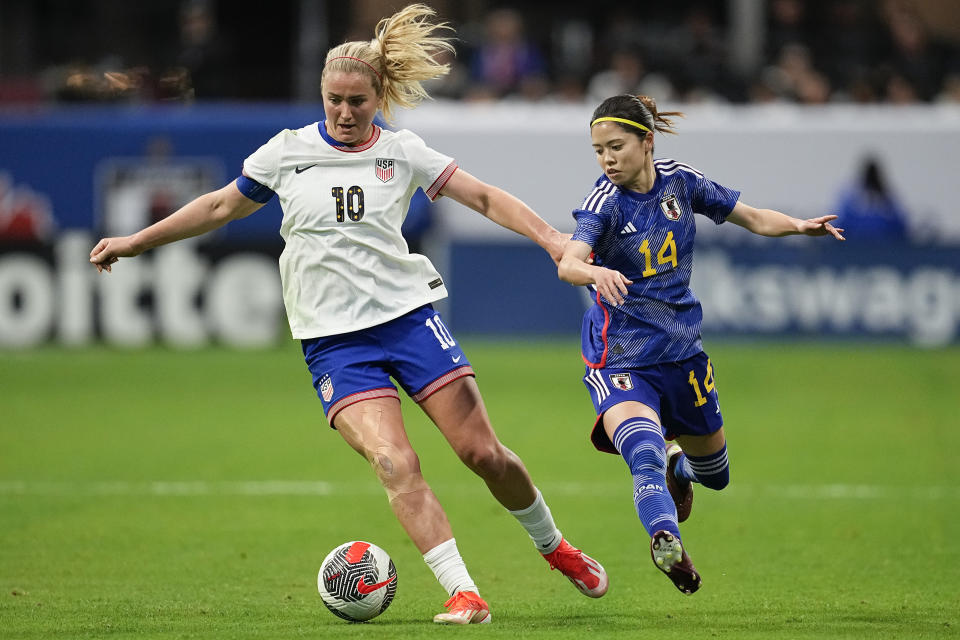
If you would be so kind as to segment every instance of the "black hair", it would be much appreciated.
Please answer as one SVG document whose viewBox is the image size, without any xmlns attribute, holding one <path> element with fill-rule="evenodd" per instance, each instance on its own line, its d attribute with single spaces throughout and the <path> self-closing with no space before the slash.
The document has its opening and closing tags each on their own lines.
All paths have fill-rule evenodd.
<svg viewBox="0 0 960 640">
<path fill-rule="evenodd" d="M 655 100 L 648 96 L 638 96 L 625 94 L 611 97 L 605 100 L 594 110 L 591 122 L 602 117 L 617 117 L 627 119 L 641 124 L 651 132 L 656 131 L 674 134 L 672 117 L 684 117 L 683 112 L 658 112 Z M 614 123 L 641 138 L 645 137 L 645 131 L 624 123 Z"/>
</svg>

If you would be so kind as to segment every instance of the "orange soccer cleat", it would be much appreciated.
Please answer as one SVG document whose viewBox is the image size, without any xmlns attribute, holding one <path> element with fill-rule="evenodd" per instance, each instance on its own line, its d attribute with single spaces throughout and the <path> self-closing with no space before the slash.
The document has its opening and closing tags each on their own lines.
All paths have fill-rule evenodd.
<svg viewBox="0 0 960 640">
<path fill-rule="evenodd" d="M 608 589 L 609 579 L 603 567 L 598 562 L 571 545 L 564 538 L 560 544 L 553 552 L 542 555 L 550 563 L 551 570 L 556 569 L 569 579 L 580 592 L 589 597 L 598 598 L 604 595 Z"/>
<path fill-rule="evenodd" d="M 469 591 L 458 591 L 446 601 L 444 605 L 449 611 L 434 616 L 434 622 L 440 624 L 485 624 L 491 622 L 491 616 L 488 605 L 477 593 Z"/>
</svg>

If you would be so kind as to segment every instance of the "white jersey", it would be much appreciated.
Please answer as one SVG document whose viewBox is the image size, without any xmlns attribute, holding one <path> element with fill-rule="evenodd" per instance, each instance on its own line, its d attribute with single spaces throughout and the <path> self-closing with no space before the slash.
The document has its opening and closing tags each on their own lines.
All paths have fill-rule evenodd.
<svg viewBox="0 0 960 640">
<path fill-rule="evenodd" d="M 277 193 L 284 213 L 280 232 L 286 243 L 280 261 L 284 302 L 293 338 L 304 339 L 339 334 L 382 324 L 424 304 L 444 298 L 448 294 L 438 272 L 426 256 L 410 253 L 400 230 L 411 198 L 420 186 L 432 201 L 458 166 L 451 158 L 427 147 L 421 138 L 406 130 L 392 132 L 375 126 L 370 140 L 354 147 L 341 145 L 327 135 L 322 121 L 302 128 L 280 132 L 244 161 L 243 174 Z"/>
</svg>

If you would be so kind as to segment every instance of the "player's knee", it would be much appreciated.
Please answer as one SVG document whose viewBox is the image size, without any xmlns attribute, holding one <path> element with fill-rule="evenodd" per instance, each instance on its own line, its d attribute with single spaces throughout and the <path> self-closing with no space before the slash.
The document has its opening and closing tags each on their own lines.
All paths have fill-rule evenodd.
<svg viewBox="0 0 960 640">
<path fill-rule="evenodd" d="M 503 447 L 495 443 L 475 443 L 459 451 L 460 458 L 468 468 L 484 479 L 494 479 L 504 476 L 511 462 L 509 452 Z"/>
<path fill-rule="evenodd" d="M 393 447 L 380 447 L 368 456 L 370 463 L 382 485 L 388 488 L 398 488 L 410 483 L 412 479 L 420 476 L 420 465 L 418 455 L 411 449 L 400 449 Z"/>
<path fill-rule="evenodd" d="M 663 447 L 654 442 L 648 442 L 637 446 L 625 456 L 624 456 L 633 475 L 648 475 L 651 477 L 662 477 L 666 474 L 667 464 L 666 456 Z"/>
</svg>

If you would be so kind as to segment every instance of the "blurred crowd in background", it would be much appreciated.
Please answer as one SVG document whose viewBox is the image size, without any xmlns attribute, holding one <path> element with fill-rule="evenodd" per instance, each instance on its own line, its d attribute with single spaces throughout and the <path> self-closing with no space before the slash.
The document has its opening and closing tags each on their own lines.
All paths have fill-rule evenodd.
<svg viewBox="0 0 960 640">
<path fill-rule="evenodd" d="M 894 103 L 960 102 L 960 3 L 952 0 L 672 0 L 668 3 L 496 2 L 485 0 L 441 0 L 429 3 L 457 30 L 457 56 L 449 58 L 452 73 L 428 87 L 434 97 L 469 101 L 512 100 L 592 103 L 619 92 L 646 93 L 666 102 Z M 336 3 L 319 0 L 277 0 L 271 3 L 216 0 L 4 0 L 0 5 L 0 105 L 21 105 L 93 101 L 316 100 L 318 72 L 328 47 L 347 39 L 370 39 L 376 20 L 406 3 L 369 0 Z"/>
</svg>

